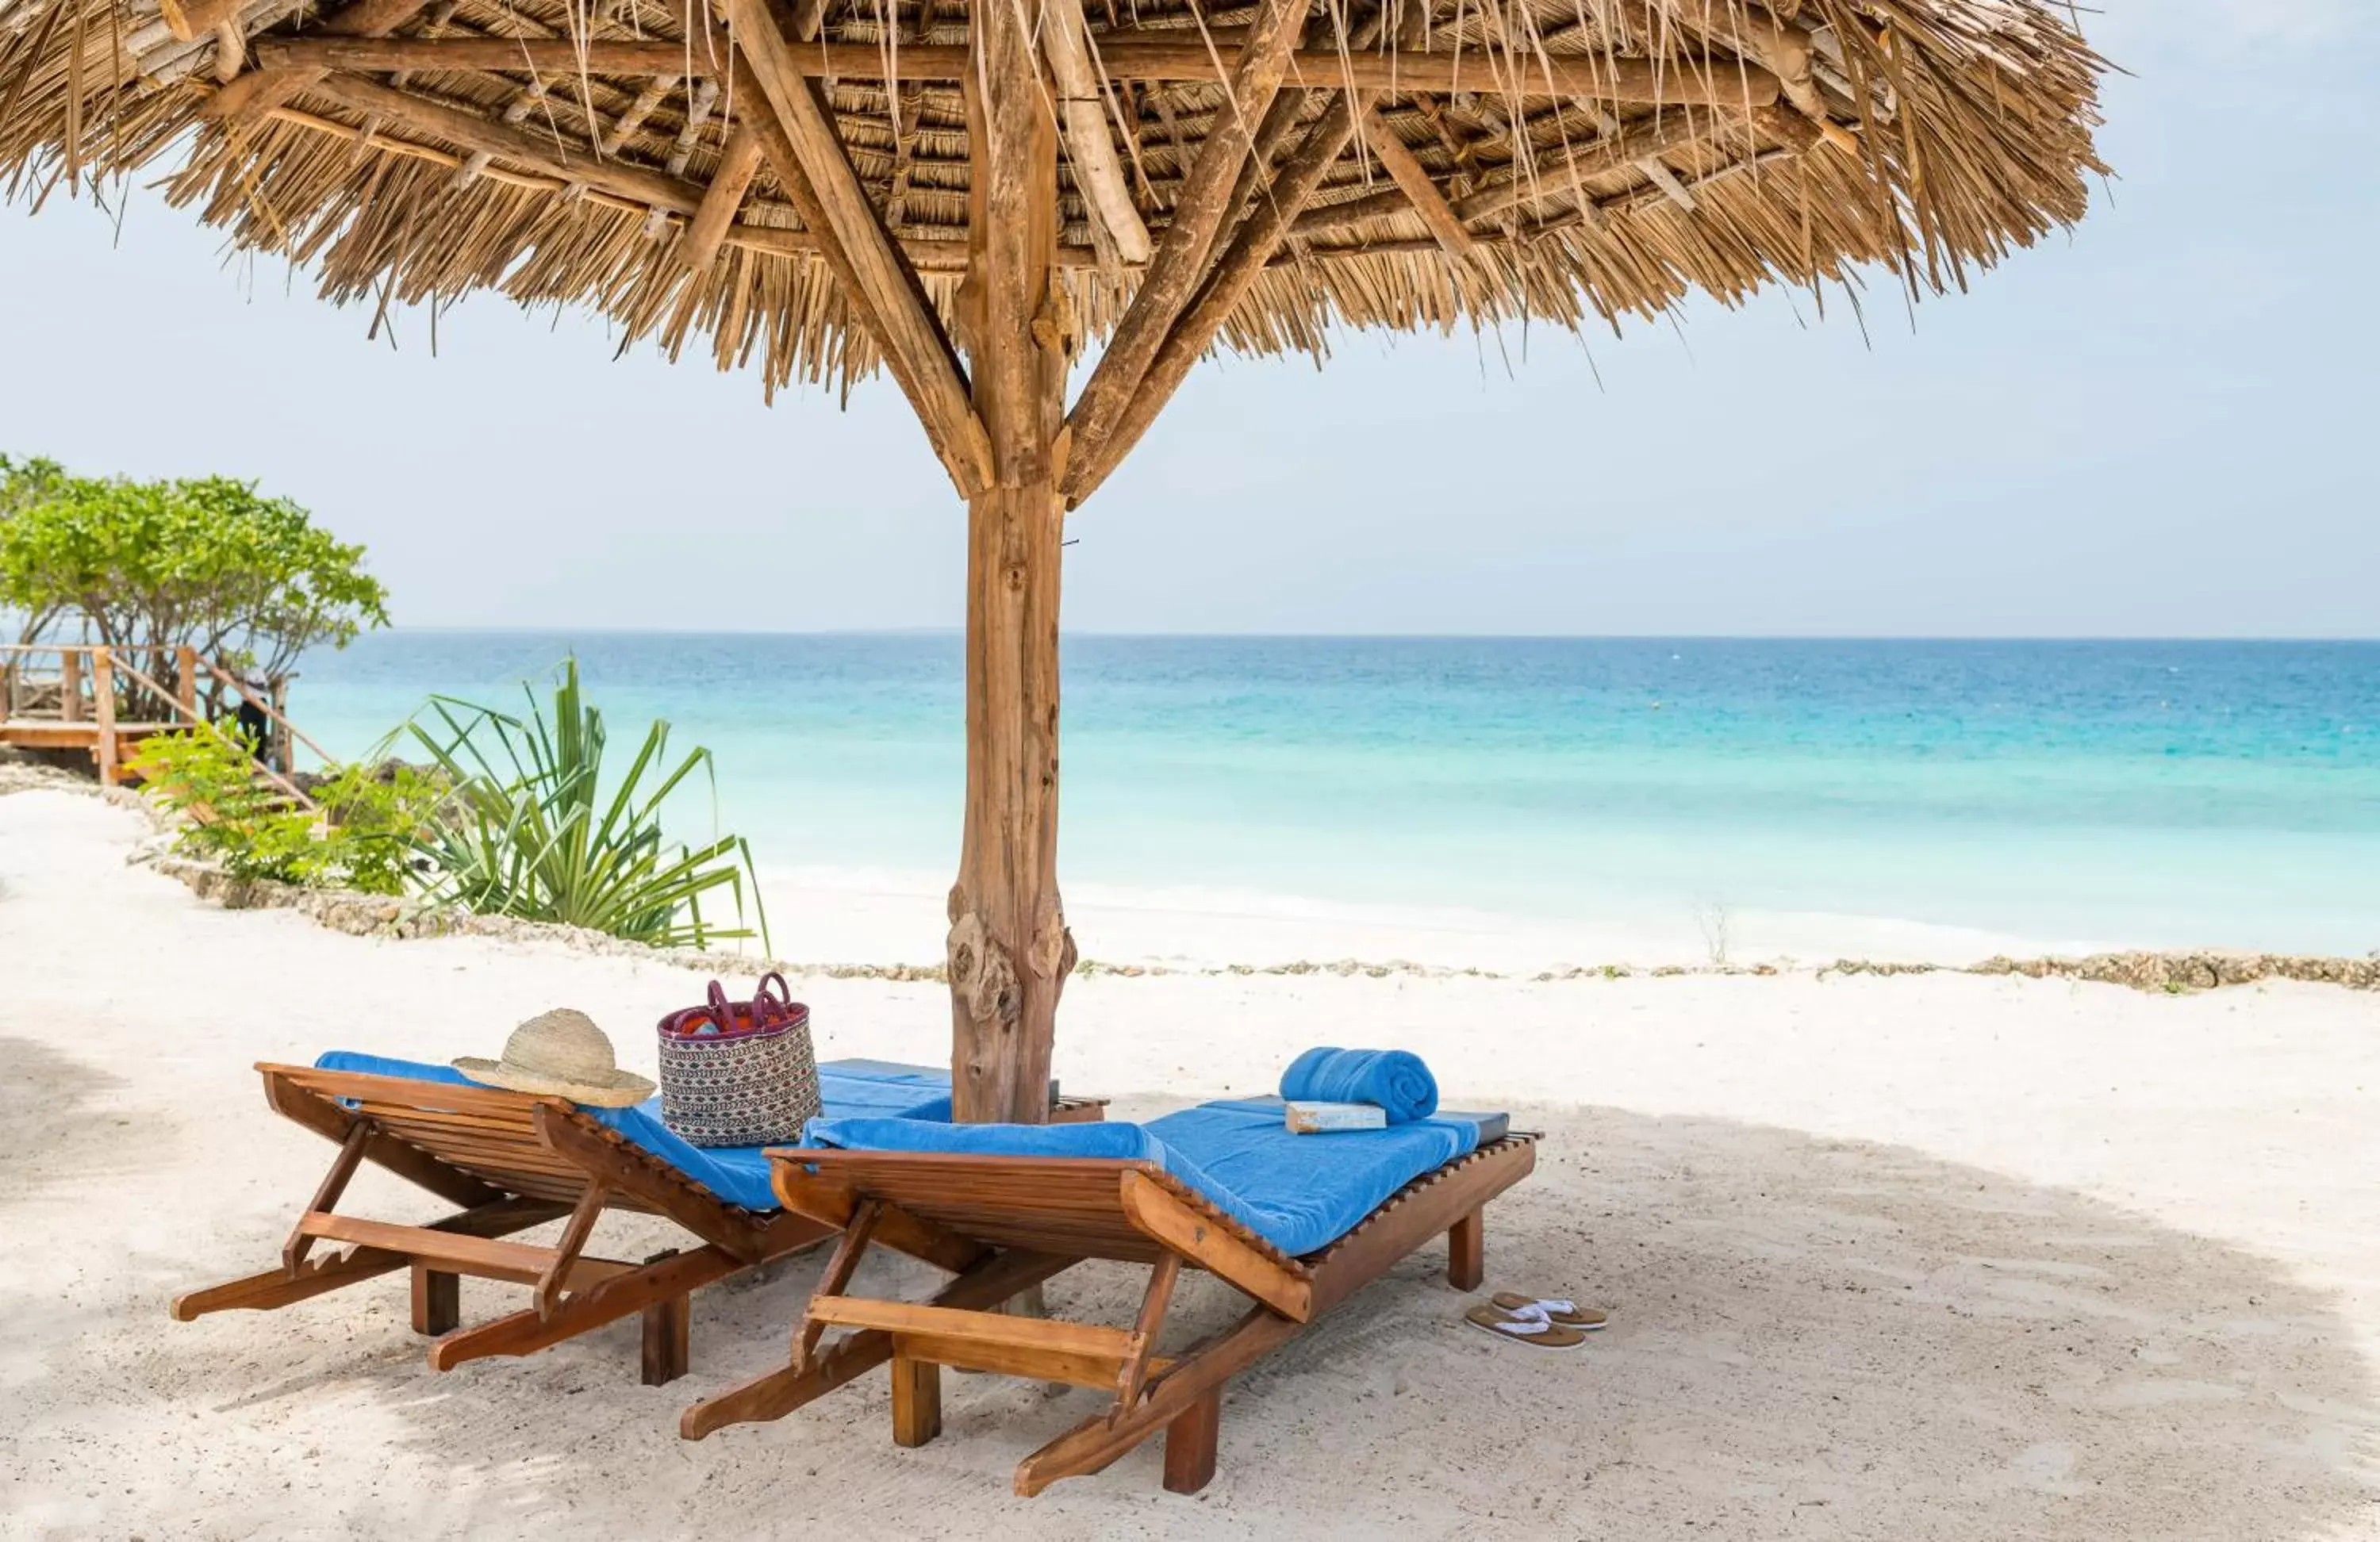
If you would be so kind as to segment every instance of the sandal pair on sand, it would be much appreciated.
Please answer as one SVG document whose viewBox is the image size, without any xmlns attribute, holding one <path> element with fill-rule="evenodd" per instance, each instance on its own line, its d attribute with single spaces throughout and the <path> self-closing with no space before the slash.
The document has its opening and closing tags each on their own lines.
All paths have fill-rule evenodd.
<svg viewBox="0 0 2380 1542">
<path fill-rule="evenodd" d="M 1512 1293 L 1499 1293 L 1464 1314 L 1467 1321 L 1499 1337 L 1548 1349 L 1573 1349 L 1584 1343 L 1587 1333 L 1603 1329 L 1609 1315 L 1599 1309 L 1582 1307 L 1568 1299 L 1530 1297 Z"/>
</svg>

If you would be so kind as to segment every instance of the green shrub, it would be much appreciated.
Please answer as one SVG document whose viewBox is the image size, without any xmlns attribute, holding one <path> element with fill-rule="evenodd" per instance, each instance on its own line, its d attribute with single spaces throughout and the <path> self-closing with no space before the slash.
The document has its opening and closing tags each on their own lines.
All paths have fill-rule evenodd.
<svg viewBox="0 0 2380 1542">
<path fill-rule="evenodd" d="M 316 887 L 340 887 L 389 896 L 405 892 L 411 857 L 442 797 L 440 785 L 411 768 L 398 767 L 384 775 L 357 765 L 340 769 L 313 790 L 319 810 L 293 804 L 280 789 L 258 779 L 249 751 L 224 735 L 196 731 L 150 737 L 128 766 L 167 807 L 187 818 L 176 838 L 176 850 L 217 862 L 231 877 Z"/>
<path fill-rule="evenodd" d="M 418 719 L 408 726 L 452 786 L 447 817 L 431 826 L 420 846 L 435 866 L 439 897 L 475 912 L 573 925 L 657 946 L 705 947 L 713 941 L 755 936 L 748 927 L 722 927 L 702 914 L 703 898 L 727 890 L 743 922 L 747 883 L 759 937 L 767 944 L 766 922 L 747 842 L 728 835 L 696 848 L 666 837 L 661 819 L 663 802 L 698 771 L 710 782 L 713 764 L 709 750 L 696 747 L 664 772 L 669 725 L 655 722 L 614 786 L 604 776 L 605 733 L 601 711 L 585 703 L 574 658 L 564 662 L 548 708 L 525 687 L 530 710 L 524 719 L 450 698 L 432 698 L 426 713 L 436 718 L 435 732 Z"/>
<path fill-rule="evenodd" d="M 427 843 L 443 814 L 447 790 L 444 780 L 398 761 L 378 768 L 350 762 L 313 787 L 312 795 L 330 821 L 327 844 L 332 848 L 332 865 L 342 886 L 374 894 L 395 895 L 405 892 L 409 880 L 415 879 L 416 854 Z"/>
</svg>

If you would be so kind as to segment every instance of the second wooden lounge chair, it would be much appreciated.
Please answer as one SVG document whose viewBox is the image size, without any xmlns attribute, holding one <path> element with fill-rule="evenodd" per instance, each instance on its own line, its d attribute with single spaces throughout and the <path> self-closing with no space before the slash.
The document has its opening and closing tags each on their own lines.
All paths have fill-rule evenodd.
<svg viewBox="0 0 2380 1542">
<path fill-rule="evenodd" d="M 680 1433 L 697 1439 L 732 1423 L 776 1418 L 890 1361 L 894 1441 L 911 1447 L 932 1439 L 941 1429 L 940 1368 L 942 1365 L 1108 1390 L 1111 1405 L 1026 1457 L 1014 1472 L 1015 1491 L 1031 1496 L 1062 1478 L 1098 1472 L 1161 1429 L 1165 1434 L 1164 1487 L 1184 1494 L 1201 1489 L 1214 1474 L 1224 1384 L 1434 1236 L 1450 1238 L 1449 1279 L 1458 1289 L 1476 1289 L 1483 1276 L 1483 1206 L 1532 1171 L 1534 1138 L 1510 1135 L 1427 1167 L 1324 1245 L 1293 1257 L 1237 1220 L 1173 1170 L 1187 1165 L 1152 1158 L 983 1154 L 952 1150 L 811 1149 L 771 1152 L 776 1191 L 789 1211 L 844 1230 L 782 1369 L 685 1411 Z M 1087 1257 L 1150 1265 L 1135 1323 L 1129 1329 L 1012 1317 L 998 1310 L 1011 1297 Z M 1181 1269 L 1208 1269 L 1249 1297 L 1252 1305 L 1231 1328 L 1171 1359 L 1154 1352 Z M 866 1247 L 881 1243 L 913 1254 L 929 1238 L 958 1276 L 924 1305 L 844 1294 Z M 1280 1120 L 1250 1104 L 1215 1104 L 1192 1113 Z M 1360 1142 L 1365 1135 L 1285 1138 L 1293 1142 Z M 1302 1146 L 1307 1160 L 1356 1149 Z M 854 1330 L 822 1349 L 829 1327 Z M 1261 1138 L 1248 1123 L 1233 1139 Z"/>
<path fill-rule="evenodd" d="M 636 1313 L 642 1315 L 642 1381 L 665 1384 L 688 1368 L 691 1292 L 832 1236 L 834 1225 L 773 1206 L 757 1154 L 710 1153 L 679 1147 L 674 1163 L 621 1133 L 633 1111 L 589 1111 L 563 1099 L 470 1084 L 445 1068 L 334 1053 L 315 1068 L 266 1062 L 258 1066 L 272 1110 L 338 1145 L 338 1153 L 291 1231 L 277 1268 L 176 1297 L 170 1313 L 178 1322 L 233 1308 L 270 1310 L 402 1269 L 411 1272 L 413 1330 L 436 1338 L 429 1360 L 440 1371 L 482 1357 L 524 1355 Z M 854 1062 L 846 1075 L 831 1062 L 820 1068 L 832 1104 L 947 1111 L 947 1088 L 907 1068 Z M 400 1224 L 340 1213 L 334 1208 L 366 1160 L 462 1208 L 430 1224 Z M 585 1255 L 593 1226 L 607 1209 L 662 1215 L 695 1235 L 700 1245 L 633 1263 Z M 470 1328 L 460 1328 L 458 1279 L 466 1275 L 529 1286 L 535 1292 L 529 1307 Z M 953 1268 L 965 1260 L 946 1242 L 896 1225 L 879 1241 Z M 567 1217 L 552 1246 L 509 1241 L 510 1235 Z M 1053 1108 L 1054 1118 L 1098 1119 L 1099 1101 L 1074 1099 Z M 653 1145 L 673 1148 L 649 1120 L 636 1127 Z M 344 1252 L 316 1253 L 322 1245 L 346 1245 Z"/>
</svg>

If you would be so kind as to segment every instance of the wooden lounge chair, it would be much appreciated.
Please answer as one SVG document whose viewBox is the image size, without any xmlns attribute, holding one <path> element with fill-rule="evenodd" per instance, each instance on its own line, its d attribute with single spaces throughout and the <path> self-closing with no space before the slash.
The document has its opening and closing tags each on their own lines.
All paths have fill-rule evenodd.
<svg viewBox="0 0 2380 1542">
<path fill-rule="evenodd" d="M 919 1446 L 940 1432 L 940 1366 L 1111 1390 L 1111 1405 L 1026 1457 L 1014 1472 L 1015 1491 L 1032 1496 L 1060 1478 L 1098 1472 L 1160 1430 L 1165 1431 L 1164 1487 L 1195 1493 L 1213 1477 L 1223 1384 L 1435 1235 L 1450 1238 L 1449 1279 L 1458 1289 L 1475 1289 L 1483 1277 L 1482 1207 L 1533 1169 L 1534 1137 L 1510 1135 L 1420 1175 L 1328 1246 L 1303 1257 L 1288 1257 L 1149 1160 L 820 1149 L 771 1152 L 774 1186 L 788 1211 L 844 1232 L 797 1332 L 791 1365 L 684 1412 L 680 1434 L 694 1440 L 732 1423 L 776 1418 L 890 1360 L 894 1442 Z M 1151 1273 L 1131 1330 L 1003 1315 L 1002 1303 L 1087 1257 L 1149 1264 Z M 1171 1360 L 1152 1353 L 1182 1268 L 1204 1269 L 1245 1293 L 1254 1304 L 1232 1327 Z M 917 1255 L 929 1241 L 958 1276 L 925 1305 L 844 1294 L 866 1247 L 880 1243 Z M 856 1330 L 821 1350 L 828 1326 Z"/>
<path fill-rule="evenodd" d="M 279 1268 L 176 1297 L 170 1313 L 177 1322 L 232 1308 L 273 1309 L 404 1269 L 411 1271 L 413 1329 L 436 1337 L 429 1361 L 439 1371 L 484 1356 L 526 1354 L 633 1314 L 643 1316 L 642 1379 L 648 1386 L 670 1382 L 688 1368 L 690 1293 L 735 1273 L 812 1245 L 834 1233 L 833 1225 L 795 1211 L 756 1211 L 732 1204 L 563 1099 L 468 1085 L 262 1062 L 265 1099 L 275 1111 L 338 1144 L 338 1153 L 291 1232 Z M 338 1213 L 334 1208 L 365 1160 L 462 1208 L 428 1225 L 400 1225 Z M 605 1209 L 663 1215 L 698 1237 L 701 1245 L 631 1263 L 584 1255 L 590 1232 Z M 458 1278 L 465 1274 L 531 1286 L 532 1306 L 469 1329 L 459 1329 Z M 951 1268 L 968 1262 L 973 1251 L 897 1223 L 877 1240 Z M 566 1224 L 552 1247 L 504 1240 L 512 1234 L 566 1216 Z M 1056 1117 L 1098 1118 L 1098 1100 L 1068 1099 Z M 321 1243 L 349 1245 L 343 1253 L 317 1254 Z"/>
</svg>

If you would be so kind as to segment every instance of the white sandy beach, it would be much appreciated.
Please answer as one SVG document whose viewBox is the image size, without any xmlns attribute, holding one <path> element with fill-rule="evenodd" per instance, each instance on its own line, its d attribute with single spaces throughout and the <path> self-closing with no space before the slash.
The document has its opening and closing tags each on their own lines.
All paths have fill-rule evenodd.
<svg viewBox="0 0 2380 1542">
<path fill-rule="evenodd" d="M 819 1257 L 697 1297 L 693 1374 L 664 1389 L 637 1385 L 633 1322 L 532 1356 L 431 1373 L 395 1279 L 273 1312 L 167 1321 L 172 1294 L 266 1266 L 331 1148 L 264 1110 L 250 1065 L 344 1046 L 434 1059 L 494 1050 L 514 1021 L 555 1003 L 584 1007 L 650 1072 L 649 1023 L 699 995 L 701 977 L 650 962 L 477 938 L 384 942 L 330 933 L 290 913 L 222 912 L 123 857 L 145 828 L 135 814 L 63 792 L 0 795 L 0 1532 L 11 1536 L 1379 1536 L 2320 1539 L 2380 1536 L 2380 995 L 2282 983 L 2176 998 L 2061 981 L 1958 976 L 1578 979 L 1179 976 L 1077 978 L 1061 1014 L 1058 1071 L 1069 1089 L 1115 1094 L 1120 1118 L 1268 1085 L 1293 1052 L 1314 1042 L 1398 1044 L 1427 1055 L 1455 1106 L 1507 1106 L 1545 1136 L 1536 1175 L 1488 1211 L 1488 1284 L 1578 1297 L 1612 1310 L 1613 1327 L 1567 1356 L 1499 1344 L 1469 1328 L 1428 1247 L 1232 1385 L 1216 1482 L 1194 1499 L 1161 1492 L 1155 1445 L 1032 1501 L 1010 1495 L 1014 1463 L 1097 1405 L 996 1378 L 951 1377 L 941 1440 L 895 1450 L 880 1376 L 775 1423 L 680 1442 L 681 1406 L 781 1362 Z M 948 1052 L 941 987 L 802 977 L 824 1054 L 937 1061 Z M 1055 1310 L 1118 1322 L 1137 1293 L 1124 1270 L 1086 1265 L 1051 1284 Z M 666 1226 L 607 1222 L 597 1245 L 628 1257 L 679 1240 Z M 1225 1289 L 1200 1280 L 1175 1332 L 1192 1338 L 1232 1311 Z M 419 1197 L 370 1177 L 349 1208 L 427 1215 Z M 510 1306 L 515 1292 L 469 1283 L 466 1318 Z M 1094 915 L 1077 913 L 1087 956 L 1114 956 Z"/>
</svg>

